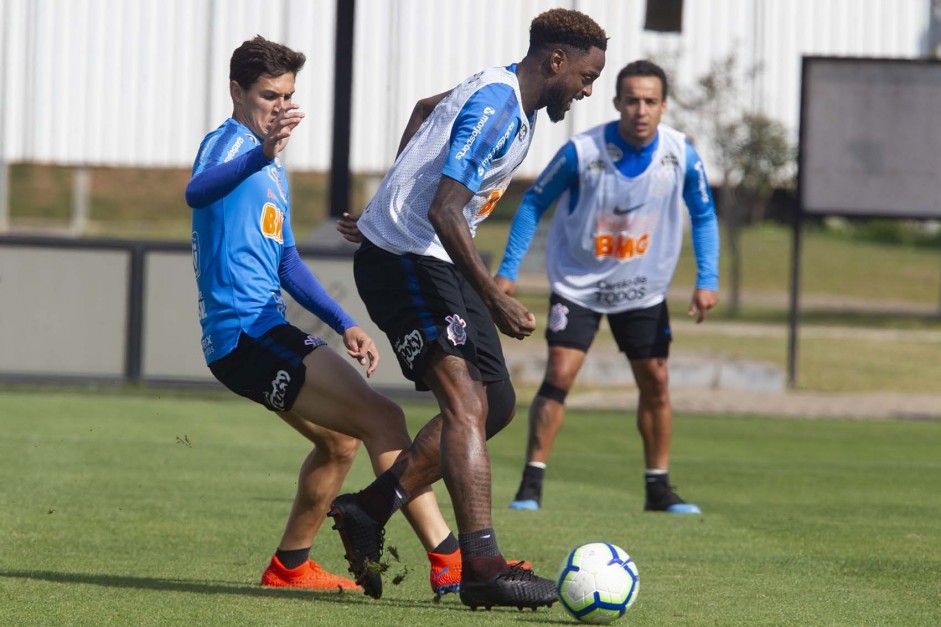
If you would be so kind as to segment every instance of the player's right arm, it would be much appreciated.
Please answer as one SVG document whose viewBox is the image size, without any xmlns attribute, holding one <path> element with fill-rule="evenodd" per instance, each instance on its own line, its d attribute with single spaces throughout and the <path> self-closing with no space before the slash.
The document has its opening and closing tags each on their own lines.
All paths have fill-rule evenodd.
<svg viewBox="0 0 941 627">
<path fill-rule="evenodd" d="M 502 261 L 494 279 L 504 292 L 511 295 L 515 292 L 519 267 L 531 244 L 541 218 L 565 190 L 577 186 L 578 182 L 577 153 L 573 143 L 569 140 L 556 154 L 531 187 L 526 191 L 513 219 Z"/>
<path fill-rule="evenodd" d="M 204 141 L 193 169 L 193 174 L 185 193 L 187 204 L 194 209 L 204 208 L 223 198 L 234 190 L 247 178 L 271 163 L 277 155 L 285 148 L 293 130 L 305 115 L 298 110 L 298 104 L 291 103 L 280 112 L 260 145 L 233 158 L 229 159 L 229 152 L 241 135 L 234 134 Z M 220 150 L 214 143 L 225 141 L 224 150 Z"/>
<path fill-rule="evenodd" d="M 428 210 L 428 218 L 445 250 L 456 267 L 478 293 L 489 310 L 498 329 L 506 335 L 519 339 L 530 335 L 535 328 L 534 317 L 520 302 L 503 292 L 496 284 L 474 245 L 464 210 L 481 187 L 490 164 L 502 157 L 511 143 L 500 140 L 518 131 L 521 122 L 517 116 L 520 109 L 514 89 L 506 84 L 491 83 L 478 90 L 464 104 L 452 126 L 449 151 L 435 195 Z"/>
<path fill-rule="evenodd" d="M 187 204 L 194 209 L 204 208 L 223 198 L 234 190 L 246 179 L 253 174 L 259 171 L 271 162 L 264 155 L 262 144 L 253 149 L 238 156 L 228 161 L 220 162 L 197 162 L 193 175 L 186 188 L 185 195 Z"/>
<path fill-rule="evenodd" d="M 445 249 L 456 267 L 478 293 L 490 312 L 496 325 L 501 332 L 516 339 L 522 339 L 530 335 L 535 329 L 535 318 L 521 303 L 501 290 L 492 278 L 473 242 L 463 211 L 475 194 L 462 183 L 446 175 L 442 177 L 428 212 L 428 217 Z"/>
</svg>

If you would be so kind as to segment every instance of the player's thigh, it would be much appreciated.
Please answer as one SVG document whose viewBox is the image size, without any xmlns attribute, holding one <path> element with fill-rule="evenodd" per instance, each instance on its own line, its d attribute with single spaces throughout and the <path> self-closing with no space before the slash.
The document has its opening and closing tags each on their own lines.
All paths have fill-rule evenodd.
<svg viewBox="0 0 941 627">
<path fill-rule="evenodd" d="M 392 401 L 372 388 L 350 363 L 327 346 L 323 346 L 312 352 L 304 359 L 306 377 L 292 409 L 291 413 L 322 427 L 364 440 L 380 432 L 387 438 L 400 437 L 403 448 L 409 443 L 402 410 Z"/>
<path fill-rule="evenodd" d="M 608 315 L 609 326 L 619 349 L 630 361 L 648 359 L 666 359 L 669 355 L 669 350 L 672 337 L 668 307 L 666 300 L 656 305 L 646 308 L 622 312 Z"/>
<path fill-rule="evenodd" d="M 485 422 L 487 410 L 486 390 L 479 371 L 475 366 L 461 357 L 437 350 L 429 359 L 424 381 L 434 394 L 441 410 L 441 414 L 447 424 L 456 425 L 465 423 L 483 428 Z"/>
</svg>

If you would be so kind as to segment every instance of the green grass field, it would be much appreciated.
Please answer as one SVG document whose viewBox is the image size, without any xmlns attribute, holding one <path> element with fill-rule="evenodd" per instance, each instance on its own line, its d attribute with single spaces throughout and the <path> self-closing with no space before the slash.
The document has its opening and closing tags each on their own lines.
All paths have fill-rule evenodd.
<svg viewBox="0 0 941 627">
<path fill-rule="evenodd" d="M 571 412 L 550 467 L 543 511 L 514 513 L 505 508 L 516 488 L 526 428 L 522 416 L 491 443 L 495 525 L 504 554 L 533 561 L 538 572 L 552 576 L 568 549 L 582 542 L 603 539 L 624 547 L 639 564 L 641 587 L 638 602 L 621 625 L 938 625 L 941 619 L 941 423 L 827 421 L 677 416 L 671 475 L 681 494 L 703 506 L 702 518 L 643 513 L 640 447 L 631 416 L 608 412 Z M 385 597 L 376 602 L 361 595 L 262 590 L 256 584 L 281 532 L 306 444 L 275 417 L 247 401 L 221 393 L 19 391 L 8 388 L 0 392 L 0 605 L 0 625 L 118 624 L 187 625 L 502 625 L 571 624 L 564 610 L 470 612 L 452 595 L 434 603 L 421 547 L 399 515 L 390 523 L 386 540 L 402 556 L 389 573 L 405 577 L 399 586 L 387 576 Z M 337 572 L 346 569 L 338 537 L 325 526 L 315 544 L 314 557 Z M 406 405 L 413 430 L 432 414 L 431 406 L 413 402 Z M 361 455 L 346 485 L 356 490 L 368 480 L 366 457 Z M 445 516 L 452 520 L 447 492 L 438 490 Z"/>
</svg>

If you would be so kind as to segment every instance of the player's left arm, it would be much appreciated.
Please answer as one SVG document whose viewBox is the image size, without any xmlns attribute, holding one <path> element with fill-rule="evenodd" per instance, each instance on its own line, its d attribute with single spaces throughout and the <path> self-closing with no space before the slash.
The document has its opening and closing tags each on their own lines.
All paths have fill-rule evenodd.
<svg viewBox="0 0 941 627">
<path fill-rule="evenodd" d="M 691 224 L 691 234 L 697 267 L 696 285 L 690 303 L 688 314 L 696 317 L 696 322 L 700 323 L 705 319 L 707 312 L 718 304 L 719 274 L 719 233 L 717 216 L 711 190 L 702 160 L 691 144 L 687 143 L 683 196 L 690 214 Z"/>
<path fill-rule="evenodd" d="M 398 156 L 404 149 L 425 120 L 442 100 L 449 95 L 451 90 L 419 100 L 414 107 L 408 122 L 401 138 L 396 155 Z"/>
<path fill-rule="evenodd" d="M 402 152 L 421 125 L 439 103 L 450 94 L 450 90 L 439 94 L 419 100 L 414 107 L 412 113 L 401 138 L 396 155 L 397 157 Z M 362 240 L 362 235 L 356 223 L 359 216 L 344 212 L 336 223 L 336 229 L 347 241 L 359 244 Z"/>
</svg>

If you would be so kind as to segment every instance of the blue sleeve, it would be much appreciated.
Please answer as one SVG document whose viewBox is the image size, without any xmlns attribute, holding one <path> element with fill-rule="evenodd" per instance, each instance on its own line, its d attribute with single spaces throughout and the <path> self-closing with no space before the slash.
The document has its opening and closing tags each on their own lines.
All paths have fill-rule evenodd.
<svg viewBox="0 0 941 627">
<path fill-rule="evenodd" d="M 520 109 L 515 92 L 508 84 L 492 83 L 481 88 L 466 101 L 452 126 L 449 153 L 442 170 L 443 174 L 460 182 L 476 193 L 491 163 L 505 154 L 519 129 L 520 122 L 518 116 Z"/>
<path fill-rule="evenodd" d="M 719 287 L 719 231 L 714 202 L 702 160 L 691 144 L 687 144 L 687 155 L 684 181 L 683 196 L 690 214 L 691 224 L 691 234 L 697 267 L 697 275 L 696 288 L 717 291 Z"/>
<path fill-rule="evenodd" d="M 247 178 L 272 162 L 265 158 L 262 145 L 258 146 L 227 162 L 211 165 L 196 172 L 188 184 L 185 193 L 187 205 L 195 209 L 205 207 L 221 199 L 231 192 Z"/>
<path fill-rule="evenodd" d="M 294 246 L 286 246 L 283 251 L 282 257 L 279 267 L 279 275 L 282 286 L 296 301 L 341 335 L 346 329 L 358 325 L 326 291 L 303 262 Z"/>
<path fill-rule="evenodd" d="M 526 192 L 512 222 L 502 262 L 496 274 L 516 282 L 520 264 L 530 246 L 537 229 L 539 220 L 566 189 L 572 189 L 573 196 L 577 193 L 578 177 L 577 152 L 572 142 L 567 142 L 558 152 L 536 181 Z"/>
<path fill-rule="evenodd" d="M 296 241 L 291 224 L 290 213 L 290 206 L 288 206 L 284 221 L 282 228 L 283 245 L 285 249 L 296 246 Z"/>
</svg>

